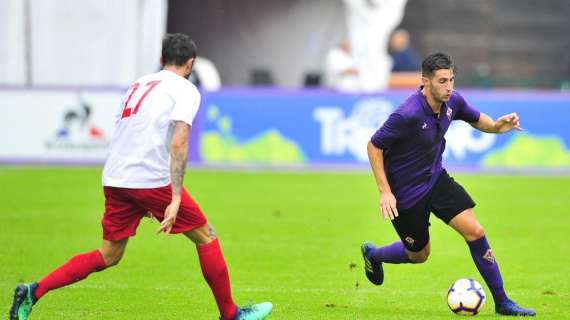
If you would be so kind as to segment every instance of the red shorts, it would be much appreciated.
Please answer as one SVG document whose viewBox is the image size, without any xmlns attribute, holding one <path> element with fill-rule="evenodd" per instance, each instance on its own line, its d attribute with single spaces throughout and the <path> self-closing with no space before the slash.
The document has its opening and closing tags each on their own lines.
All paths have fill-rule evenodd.
<svg viewBox="0 0 570 320">
<path fill-rule="evenodd" d="M 164 211 L 171 201 L 171 185 L 163 187 L 148 189 L 135 189 L 111 187 L 104 186 L 105 204 L 105 212 L 102 219 L 103 235 L 103 239 L 111 241 L 116 241 L 136 234 L 136 230 L 141 219 L 149 212 L 161 222 L 164 217 Z M 207 220 L 197 204 L 183 187 L 181 194 L 181 202 L 178 214 L 171 233 L 183 233 L 202 226 L 206 224 Z"/>
</svg>

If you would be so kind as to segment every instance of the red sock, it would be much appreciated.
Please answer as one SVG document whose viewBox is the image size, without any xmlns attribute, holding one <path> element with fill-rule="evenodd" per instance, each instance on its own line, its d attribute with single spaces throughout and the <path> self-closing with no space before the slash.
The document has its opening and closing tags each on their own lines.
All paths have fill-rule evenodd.
<svg viewBox="0 0 570 320">
<path fill-rule="evenodd" d="M 106 266 L 101 253 L 97 250 L 77 255 L 70 259 L 69 261 L 52 272 L 39 281 L 38 286 L 35 292 L 36 299 L 40 299 L 45 294 L 49 291 L 55 289 L 77 282 L 87 277 L 90 273 L 103 270 Z"/>
<path fill-rule="evenodd" d="M 213 241 L 204 245 L 198 245 L 197 248 L 201 267 L 203 275 L 210 287 L 212 291 L 219 309 L 222 319 L 233 319 L 237 311 L 237 307 L 233 301 L 231 293 L 230 283 L 228 269 L 219 245 L 218 238 Z"/>
</svg>

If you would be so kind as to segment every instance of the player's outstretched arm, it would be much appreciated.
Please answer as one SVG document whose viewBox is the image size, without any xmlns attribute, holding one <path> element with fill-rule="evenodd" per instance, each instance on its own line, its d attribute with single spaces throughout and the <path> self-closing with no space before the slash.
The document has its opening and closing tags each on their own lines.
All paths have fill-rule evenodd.
<svg viewBox="0 0 570 320">
<path fill-rule="evenodd" d="M 181 201 L 181 194 L 184 176 L 188 158 L 188 142 L 190 127 L 188 124 L 182 121 L 176 121 L 170 147 L 170 153 L 171 159 L 170 164 L 171 182 L 172 198 L 171 202 L 167 207 L 165 211 L 164 218 L 157 232 L 164 232 L 169 234 L 175 222 Z"/>
<path fill-rule="evenodd" d="M 520 125 L 520 121 L 519 116 L 515 113 L 508 114 L 503 116 L 499 118 L 495 121 L 486 114 L 481 112 L 478 122 L 474 123 L 470 123 L 473 127 L 481 131 L 489 133 L 504 133 L 513 130 L 523 131 Z"/>
<path fill-rule="evenodd" d="M 391 190 L 385 173 L 384 164 L 383 150 L 375 147 L 370 140 L 367 146 L 368 156 L 380 194 L 380 207 L 382 216 L 386 219 L 392 220 L 399 215 L 396 206 L 396 199 Z"/>
</svg>

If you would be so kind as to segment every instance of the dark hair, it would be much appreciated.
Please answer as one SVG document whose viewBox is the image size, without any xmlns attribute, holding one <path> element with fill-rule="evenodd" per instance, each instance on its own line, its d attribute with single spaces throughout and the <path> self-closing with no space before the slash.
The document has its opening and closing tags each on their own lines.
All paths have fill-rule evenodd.
<svg viewBox="0 0 570 320">
<path fill-rule="evenodd" d="M 190 58 L 195 58 L 197 50 L 196 45 L 193 41 L 188 35 L 180 33 L 175 33 L 173 34 L 166 34 L 162 42 L 162 61 L 163 65 L 170 65 L 181 66 L 185 64 Z"/>
<path fill-rule="evenodd" d="M 450 55 L 444 53 L 438 52 L 439 53 L 434 53 L 428 56 L 423 60 L 422 65 L 422 75 L 429 77 L 433 76 L 434 72 L 441 69 L 451 69 L 455 71 L 455 66 L 452 59 Z"/>
</svg>

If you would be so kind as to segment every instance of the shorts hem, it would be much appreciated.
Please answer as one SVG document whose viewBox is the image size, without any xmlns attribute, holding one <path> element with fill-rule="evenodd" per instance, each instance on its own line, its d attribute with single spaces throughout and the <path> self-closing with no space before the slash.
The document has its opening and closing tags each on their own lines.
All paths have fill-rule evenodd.
<svg viewBox="0 0 570 320">
<path fill-rule="evenodd" d="M 114 241 L 112 242 L 123 240 L 123 239 L 132 237 L 136 235 L 136 232 L 131 232 L 133 233 L 125 233 L 109 235 L 103 235 L 103 239 L 109 241 Z"/>
<path fill-rule="evenodd" d="M 465 210 L 472 209 L 477 205 L 475 204 L 471 204 L 473 205 L 465 206 L 464 208 L 460 209 L 454 214 L 447 216 L 445 216 L 445 220 L 443 217 L 437 217 L 441 220 L 447 225 L 449 225 L 449 222 L 458 215 L 465 211 Z M 447 219 L 448 218 L 450 219 Z"/>
<path fill-rule="evenodd" d="M 200 228 L 208 224 L 208 222 L 206 219 L 205 222 L 202 224 L 196 226 L 192 226 L 183 228 L 180 229 L 175 231 L 171 231 L 171 234 L 178 234 L 188 232 L 198 228 Z"/>
<path fill-rule="evenodd" d="M 429 238 L 428 241 L 423 247 L 418 249 L 419 248 L 411 248 L 406 245 L 405 241 L 400 240 L 403 244 L 406 250 L 411 252 L 418 253 L 416 252 L 421 252 L 430 241 L 429 242 Z"/>
</svg>

